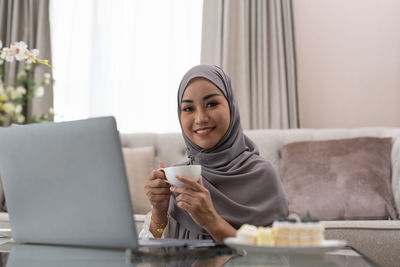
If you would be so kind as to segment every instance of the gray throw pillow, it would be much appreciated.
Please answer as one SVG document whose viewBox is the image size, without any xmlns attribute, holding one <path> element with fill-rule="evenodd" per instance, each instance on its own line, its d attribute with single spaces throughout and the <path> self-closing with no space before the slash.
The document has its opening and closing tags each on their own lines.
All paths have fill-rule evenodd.
<svg viewBox="0 0 400 267">
<path fill-rule="evenodd" d="M 321 141 L 306 141 L 287 144 L 281 149 L 282 159 L 283 183 L 289 199 L 289 211 L 302 215 L 310 214 L 323 220 L 378 220 L 391 218 L 398 219 L 391 188 L 391 138 L 360 137 L 359 138 Z"/>
</svg>

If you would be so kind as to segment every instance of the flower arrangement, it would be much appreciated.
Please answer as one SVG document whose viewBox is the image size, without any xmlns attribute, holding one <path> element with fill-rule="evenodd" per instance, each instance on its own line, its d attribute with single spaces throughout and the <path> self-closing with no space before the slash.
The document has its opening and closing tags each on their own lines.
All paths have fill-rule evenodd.
<svg viewBox="0 0 400 267">
<path fill-rule="evenodd" d="M 48 114 L 42 114 L 39 118 L 33 117 L 26 119 L 26 103 L 28 99 L 31 100 L 37 97 L 42 97 L 44 94 L 46 86 L 52 86 L 54 81 L 51 77 L 50 73 L 44 73 L 42 81 L 38 86 L 33 79 L 33 73 L 34 67 L 38 64 L 43 64 L 51 68 L 47 60 L 38 59 L 39 51 L 38 49 L 29 50 L 27 46 L 23 41 L 12 43 L 10 47 L 3 47 L 0 40 L 0 126 L 7 126 L 14 123 L 19 124 L 44 121 L 52 121 L 54 116 L 52 108 L 49 110 Z M 5 61 L 9 62 L 13 62 L 15 58 L 18 61 L 25 61 L 24 70 L 18 73 L 17 77 L 12 85 L 6 85 L 3 81 L 5 73 L 3 66 Z"/>
</svg>

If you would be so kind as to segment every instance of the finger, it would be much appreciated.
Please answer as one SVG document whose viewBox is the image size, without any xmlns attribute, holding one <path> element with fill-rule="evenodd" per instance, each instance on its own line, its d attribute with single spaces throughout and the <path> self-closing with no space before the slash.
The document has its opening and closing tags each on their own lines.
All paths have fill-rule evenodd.
<svg viewBox="0 0 400 267">
<path fill-rule="evenodd" d="M 182 201 L 187 203 L 192 206 L 193 206 L 195 202 L 196 203 L 198 199 L 195 194 L 180 194 L 180 195 L 176 197 L 176 202 L 178 202 Z"/>
<path fill-rule="evenodd" d="M 201 175 L 198 181 L 198 182 L 201 186 L 205 186 L 203 184 L 203 179 Z"/>
<path fill-rule="evenodd" d="M 169 188 L 153 188 L 150 190 L 150 194 L 155 195 L 171 195 L 172 193 Z"/>
<path fill-rule="evenodd" d="M 171 185 L 164 180 L 162 179 L 157 178 L 159 179 L 152 180 L 147 183 L 148 184 L 150 188 L 169 188 Z"/>
<path fill-rule="evenodd" d="M 177 175 L 176 178 L 183 183 L 191 188 L 196 191 L 203 191 L 203 189 L 204 187 L 192 179 L 190 178 L 179 175 Z"/>
<path fill-rule="evenodd" d="M 147 179 L 152 180 L 161 179 L 166 180 L 165 173 L 161 170 L 153 170 L 149 176 L 149 178 Z"/>
<path fill-rule="evenodd" d="M 161 173 L 161 177 L 166 180 L 166 178 L 164 170 L 160 170 L 160 168 L 165 168 L 166 166 L 164 162 L 159 162 L 159 170 L 156 170 Z"/>
<path fill-rule="evenodd" d="M 192 211 L 192 206 L 189 204 L 185 202 L 181 201 L 177 203 L 178 207 L 183 209 L 189 213 L 190 215 Z"/>
<path fill-rule="evenodd" d="M 170 191 L 175 192 L 173 193 L 181 194 L 194 195 L 199 193 L 199 191 L 196 191 L 191 188 L 182 186 L 171 186 L 170 189 Z"/>
<path fill-rule="evenodd" d="M 148 197 L 151 202 L 158 202 L 163 201 L 170 198 L 172 196 L 170 195 L 151 195 Z"/>
<path fill-rule="evenodd" d="M 170 196 L 161 195 L 157 195 L 155 196 L 151 196 L 149 199 L 150 202 L 153 206 L 159 204 L 157 203 L 163 202 L 167 200 L 169 200 Z"/>
</svg>

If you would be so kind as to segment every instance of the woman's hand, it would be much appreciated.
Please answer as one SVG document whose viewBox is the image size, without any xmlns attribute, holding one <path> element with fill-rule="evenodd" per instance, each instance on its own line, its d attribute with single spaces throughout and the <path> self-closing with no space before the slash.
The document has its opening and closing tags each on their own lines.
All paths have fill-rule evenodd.
<svg viewBox="0 0 400 267">
<path fill-rule="evenodd" d="M 171 194 L 170 188 L 170 184 L 166 182 L 166 178 L 164 172 L 160 170 L 153 170 L 147 178 L 144 187 L 146 195 L 150 202 L 153 207 L 153 214 L 157 217 L 161 216 L 166 217 L 167 211 L 168 211 L 169 201 Z M 161 162 L 159 165 L 160 168 L 164 168 L 165 164 Z"/>
<path fill-rule="evenodd" d="M 224 238 L 236 235 L 236 230 L 217 213 L 215 209 L 208 189 L 203 186 L 202 179 L 201 176 L 198 183 L 189 178 L 177 175 L 176 178 L 185 184 L 187 187 L 171 187 L 171 191 L 179 194 L 176 198 L 177 204 L 178 206 L 188 212 L 196 223 L 203 228 L 213 237 L 215 241 L 219 242 L 224 240 Z"/>
<path fill-rule="evenodd" d="M 176 198 L 177 204 L 178 206 L 188 212 L 196 223 L 204 228 L 211 222 L 215 221 L 216 217 L 218 216 L 213 205 L 209 191 L 204 187 L 202 182 L 202 178 L 201 176 L 198 183 L 193 180 L 179 175 L 175 177 L 188 187 L 171 187 L 171 191 L 179 194 Z"/>
</svg>

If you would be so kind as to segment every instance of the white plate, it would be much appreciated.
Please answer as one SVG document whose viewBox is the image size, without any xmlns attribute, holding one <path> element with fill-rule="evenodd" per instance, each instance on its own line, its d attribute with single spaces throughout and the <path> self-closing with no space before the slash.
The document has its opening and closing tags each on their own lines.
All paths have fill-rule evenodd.
<svg viewBox="0 0 400 267">
<path fill-rule="evenodd" d="M 324 240 L 321 244 L 317 246 L 297 247 L 289 247 L 263 246 L 243 244 L 237 242 L 236 238 L 231 237 L 224 240 L 224 243 L 228 246 L 235 249 L 242 249 L 249 253 L 268 253 L 291 254 L 321 254 L 325 252 L 334 250 L 342 248 L 346 245 L 346 240 Z"/>
<path fill-rule="evenodd" d="M 0 228 L 0 238 L 8 237 L 12 237 L 11 229 L 9 228 Z"/>
</svg>

